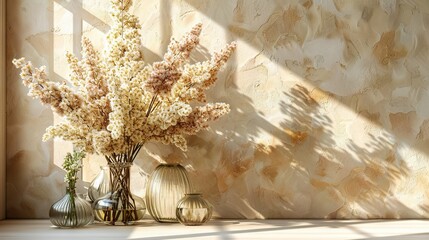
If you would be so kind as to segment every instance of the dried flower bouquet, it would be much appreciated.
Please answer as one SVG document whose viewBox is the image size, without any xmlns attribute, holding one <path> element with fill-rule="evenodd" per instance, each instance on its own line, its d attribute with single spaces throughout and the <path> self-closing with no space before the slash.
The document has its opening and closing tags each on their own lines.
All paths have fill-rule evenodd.
<svg viewBox="0 0 429 240">
<path fill-rule="evenodd" d="M 21 70 L 22 81 L 29 89 L 29 96 L 40 99 L 43 104 L 51 105 L 53 111 L 64 117 L 65 121 L 47 128 L 43 141 L 56 137 L 73 142 L 75 147 L 89 153 L 95 153 L 107 156 L 108 162 L 130 162 L 145 142 L 156 141 L 166 144 L 172 143 L 186 151 L 186 141 L 183 135 L 194 134 L 207 127 L 207 122 L 216 119 L 229 112 L 229 105 L 225 103 L 210 103 L 203 105 L 194 104 L 206 102 L 205 90 L 215 83 L 217 73 L 230 56 L 235 48 L 235 43 L 231 43 L 207 61 L 194 64 L 187 64 L 190 53 L 198 43 L 202 25 L 198 24 L 179 41 L 172 39 L 163 60 L 150 65 L 146 63 L 140 50 L 141 44 L 140 26 L 137 17 L 127 12 L 131 4 L 129 0 L 113 0 L 111 14 L 115 22 L 107 36 L 107 45 L 101 55 L 87 38 L 82 38 L 82 59 L 78 60 L 73 54 L 67 52 L 67 59 L 72 72 L 69 80 L 72 86 L 66 84 L 49 81 L 44 67 L 35 68 L 23 58 L 13 60 L 14 65 Z"/>
</svg>

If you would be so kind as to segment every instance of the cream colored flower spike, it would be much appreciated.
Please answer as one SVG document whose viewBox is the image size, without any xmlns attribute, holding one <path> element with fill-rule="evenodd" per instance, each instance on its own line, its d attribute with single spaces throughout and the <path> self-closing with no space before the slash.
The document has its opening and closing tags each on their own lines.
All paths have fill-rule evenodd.
<svg viewBox="0 0 429 240">
<path fill-rule="evenodd" d="M 57 137 L 73 143 L 77 148 L 85 151 L 113 157 L 138 151 L 144 143 L 152 140 L 166 144 L 173 144 L 186 151 L 187 145 L 184 135 L 194 134 L 208 126 L 208 122 L 216 120 L 229 112 L 229 105 L 225 103 L 205 103 L 207 99 L 204 92 L 216 82 L 218 73 L 237 46 L 234 42 L 228 45 L 207 61 L 189 64 L 188 60 L 192 51 L 199 43 L 199 36 L 202 30 L 202 24 L 198 23 L 179 40 L 172 39 L 162 61 L 151 64 L 145 63 L 141 51 L 141 27 L 137 17 L 129 13 L 132 1 L 126 0 L 113 0 L 110 13 L 114 22 L 108 34 L 105 49 L 99 53 L 88 38 L 82 38 L 82 60 L 70 53 L 65 54 L 71 70 L 69 84 L 50 81 L 43 67 L 35 68 L 23 58 L 13 60 L 14 65 L 21 70 L 21 77 L 25 86 L 29 88 L 29 96 L 40 99 L 43 104 L 50 105 L 53 111 L 64 117 L 63 122 L 47 128 L 43 141 Z"/>
</svg>

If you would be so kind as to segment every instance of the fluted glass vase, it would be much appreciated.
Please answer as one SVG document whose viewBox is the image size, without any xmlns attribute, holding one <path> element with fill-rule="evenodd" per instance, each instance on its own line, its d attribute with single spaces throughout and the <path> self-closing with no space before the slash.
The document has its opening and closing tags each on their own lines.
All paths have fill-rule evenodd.
<svg viewBox="0 0 429 240">
<path fill-rule="evenodd" d="M 149 178 L 146 190 L 146 202 L 148 211 L 155 220 L 159 222 L 177 222 L 176 211 L 177 204 L 184 194 L 191 191 L 191 186 L 186 169 L 179 164 L 160 164 L 154 171 Z"/>
<path fill-rule="evenodd" d="M 106 166 L 102 166 L 100 171 L 94 179 L 92 180 L 88 189 L 88 196 L 92 202 L 93 202 L 99 198 L 104 196 L 108 193 L 110 192 L 110 183 L 109 168 Z"/>
<path fill-rule="evenodd" d="M 204 199 L 200 193 L 189 193 L 184 196 L 178 203 L 176 211 L 176 215 L 179 222 L 185 225 L 192 226 L 202 225 L 211 219 L 212 213 L 212 207 L 210 203 Z"/>
<path fill-rule="evenodd" d="M 132 194 L 130 190 L 130 168 L 133 164 L 129 162 L 123 163 L 109 163 L 110 191 L 105 196 L 98 199 L 93 203 L 95 219 L 111 225 L 129 225 L 133 224 L 137 221 L 142 219 L 146 211 L 146 207 L 143 199 Z"/>
<path fill-rule="evenodd" d="M 91 204 L 77 195 L 74 189 L 73 190 L 67 189 L 66 194 L 58 201 L 53 204 L 50 209 L 49 214 L 50 220 L 52 224 L 58 227 L 72 228 L 85 226 L 94 220 Z"/>
</svg>

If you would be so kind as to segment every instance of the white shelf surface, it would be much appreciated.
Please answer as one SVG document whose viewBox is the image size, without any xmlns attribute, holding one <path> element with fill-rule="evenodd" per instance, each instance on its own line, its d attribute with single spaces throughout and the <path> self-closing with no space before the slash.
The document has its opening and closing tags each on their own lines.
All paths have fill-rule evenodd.
<svg viewBox="0 0 429 240">
<path fill-rule="evenodd" d="M 429 220 L 299 220 L 285 219 L 283 220 L 213 220 L 202 226 L 184 226 L 180 224 L 170 224 L 158 223 L 152 220 L 145 220 L 132 226 L 108 226 L 100 223 L 96 223 L 82 228 L 72 229 L 60 229 L 55 227 L 47 220 L 8 220 L 0 221 L 0 239 L 15 240 L 29 239 L 34 240 L 43 239 L 50 240 L 89 239 L 93 240 L 104 239 L 134 239 L 157 240 L 182 239 L 219 239 L 223 240 L 238 239 L 309 239 L 313 240 L 326 239 L 367 239 L 386 240 L 429 239 Z"/>
</svg>

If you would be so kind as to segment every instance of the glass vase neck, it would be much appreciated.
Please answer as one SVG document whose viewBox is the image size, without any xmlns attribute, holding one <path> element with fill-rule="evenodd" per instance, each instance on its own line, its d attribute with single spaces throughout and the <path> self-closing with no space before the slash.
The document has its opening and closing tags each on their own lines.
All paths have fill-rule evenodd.
<svg viewBox="0 0 429 240">
<path fill-rule="evenodd" d="M 76 189 L 72 187 L 66 187 L 66 193 L 72 195 L 76 195 Z"/>
</svg>

